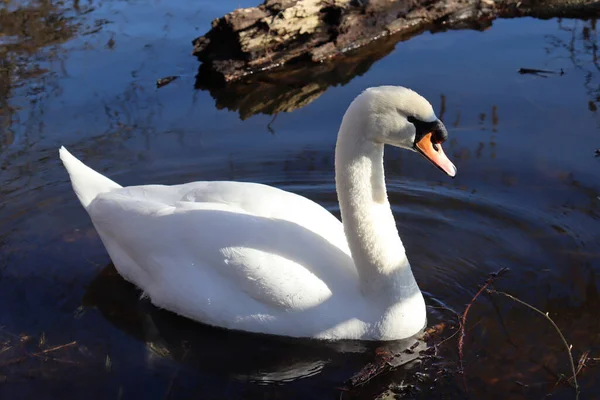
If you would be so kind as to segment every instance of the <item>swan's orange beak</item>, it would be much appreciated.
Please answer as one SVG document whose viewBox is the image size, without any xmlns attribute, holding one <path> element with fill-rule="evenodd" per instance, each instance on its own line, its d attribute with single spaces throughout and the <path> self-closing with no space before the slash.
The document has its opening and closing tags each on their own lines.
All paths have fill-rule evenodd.
<svg viewBox="0 0 600 400">
<path fill-rule="evenodd" d="M 436 166 L 451 177 L 455 177 L 457 170 L 455 166 L 448 158 L 445 154 L 440 143 L 433 143 L 432 138 L 432 133 L 430 132 L 422 137 L 419 141 L 415 143 L 415 149 L 423 155 Z"/>
</svg>

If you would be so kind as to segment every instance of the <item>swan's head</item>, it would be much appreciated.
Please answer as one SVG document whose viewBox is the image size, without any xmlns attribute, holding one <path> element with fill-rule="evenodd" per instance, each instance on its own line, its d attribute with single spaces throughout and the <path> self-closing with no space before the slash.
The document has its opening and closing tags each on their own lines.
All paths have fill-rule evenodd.
<svg viewBox="0 0 600 400">
<path fill-rule="evenodd" d="M 451 177 L 455 176 L 457 169 L 442 150 L 442 143 L 447 139 L 448 134 L 444 125 L 436 116 L 432 106 L 424 97 L 409 89 L 398 86 L 382 86 L 367 89 L 356 98 L 349 108 L 345 118 L 355 130 L 360 129 L 362 135 L 366 135 L 367 139 L 379 143 L 383 143 L 418 152 Z"/>
</svg>

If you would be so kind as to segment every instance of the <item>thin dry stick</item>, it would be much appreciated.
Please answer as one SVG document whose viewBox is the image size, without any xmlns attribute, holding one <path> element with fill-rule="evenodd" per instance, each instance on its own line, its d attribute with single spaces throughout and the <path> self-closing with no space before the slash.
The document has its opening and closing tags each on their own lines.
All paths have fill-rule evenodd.
<svg viewBox="0 0 600 400">
<path fill-rule="evenodd" d="M 492 299 L 491 303 L 495 310 L 501 326 L 504 331 L 508 341 L 508 343 L 512 345 L 516 350 L 520 351 L 520 347 L 512 340 L 510 333 L 504 321 L 504 319 L 495 301 Z M 557 373 L 551 370 L 544 364 L 540 364 L 539 361 L 535 360 L 528 356 L 527 359 L 533 364 L 537 365 L 544 370 L 550 375 L 556 379 L 560 379 Z"/>
<path fill-rule="evenodd" d="M 549 321 L 556 331 L 560 337 L 567 350 L 571 367 L 573 384 L 576 392 L 576 400 L 578 400 L 580 391 L 577 380 L 576 376 L 577 374 L 571 350 L 572 346 L 569 345 L 564 336 L 558 327 L 553 320 L 549 317 L 548 313 L 543 312 L 537 308 L 507 293 L 499 291 L 488 289 L 487 292 L 491 294 L 500 294 L 505 296 L 516 302 L 525 306 L 536 312 L 541 315 Z"/>
<path fill-rule="evenodd" d="M 575 375 L 578 375 L 581 371 L 586 365 L 587 360 L 589 359 L 589 355 L 590 351 L 588 350 L 589 351 L 585 351 L 581 356 L 578 362 L 578 364 Z"/>
<path fill-rule="evenodd" d="M 35 356 L 36 356 L 52 352 L 68 347 L 75 345 L 78 342 L 74 341 L 66 344 L 56 346 L 33 354 Z"/>
<path fill-rule="evenodd" d="M 578 376 L 581 371 L 588 366 L 587 362 L 591 360 L 592 361 L 596 360 L 594 359 L 589 357 L 590 352 L 589 350 L 584 352 L 581 356 L 578 361 L 578 363 L 574 377 L 568 379 L 569 383 L 577 376 Z"/>
<path fill-rule="evenodd" d="M 469 392 L 466 380 L 466 376 L 464 371 L 463 360 L 463 351 L 464 339 L 466 335 L 465 331 L 465 327 L 467 315 L 471 307 L 483 291 L 491 284 L 510 269 L 505 267 L 495 273 L 491 273 L 486 281 L 475 295 L 467 306 L 462 316 L 462 322 L 461 320 L 459 343 L 458 343 L 460 367 L 462 374 L 465 390 L 467 397 Z"/>
<path fill-rule="evenodd" d="M 69 343 L 57 346 L 38 352 L 14 359 L 1 364 L 0 363 L 0 368 L 19 363 L 23 362 L 30 357 L 36 357 L 52 352 L 68 347 L 75 345 L 78 342 L 74 341 Z"/>
<path fill-rule="evenodd" d="M 0 355 L 5 352 L 13 348 L 12 347 L 11 345 L 7 345 L 7 346 L 1 349 L 0 350 Z"/>
</svg>

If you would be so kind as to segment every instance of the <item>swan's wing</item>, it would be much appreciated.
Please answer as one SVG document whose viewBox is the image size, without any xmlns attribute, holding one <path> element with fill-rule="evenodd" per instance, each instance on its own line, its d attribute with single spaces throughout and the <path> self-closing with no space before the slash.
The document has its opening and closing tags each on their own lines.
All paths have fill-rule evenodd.
<svg viewBox="0 0 600 400">
<path fill-rule="evenodd" d="M 346 252 L 350 254 L 340 221 L 319 204 L 302 196 L 267 185 L 255 183 L 224 181 L 204 181 L 171 186 L 159 185 L 131 186 L 117 190 L 112 194 L 139 200 L 139 204 L 146 203 L 155 203 L 166 206 L 175 206 L 188 209 L 219 209 L 250 214 L 259 217 L 279 219 L 296 223 L 318 234 Z"/>
<path fill-rule="evenodd" d="M 356 273 L 346 245 L 341 223 L 317 204 L 296 195 L 262 185 L 223 183 L 216 186 L 193 184 L 176 187 L 150 186 L 124 188 L 100 195 L 90 204 L 88 211 L 119 272 L 127 279 L 141 287 L 158 305 L 187 316 L 220 326 L 235 327 L 235 321 L 271 317 L 278 312 L 299 311 L 322 304 L 336 292 L 354 293 L 358 286 Z"/>
</svg>

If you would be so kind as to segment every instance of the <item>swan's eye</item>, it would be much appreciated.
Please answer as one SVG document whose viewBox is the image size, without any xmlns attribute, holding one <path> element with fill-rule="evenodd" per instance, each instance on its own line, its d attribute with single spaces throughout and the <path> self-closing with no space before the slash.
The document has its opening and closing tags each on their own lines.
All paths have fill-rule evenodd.
<svg viewBox="0 0 600 400">
<path fill-rule="evenodd" d="M 408 116 L 407 120 L 414 125 L 416 131 L 415 134 L 415 144 L 428 134 L 431 134 L 430 141 L 435 151 L 438 152 L 439 147 L 436 145 L 443 143 L 447 139 L 448 135 L 444 125 L 439 119 L 432 121 L 423 121 L 413 116 Z"/>
</svg>

